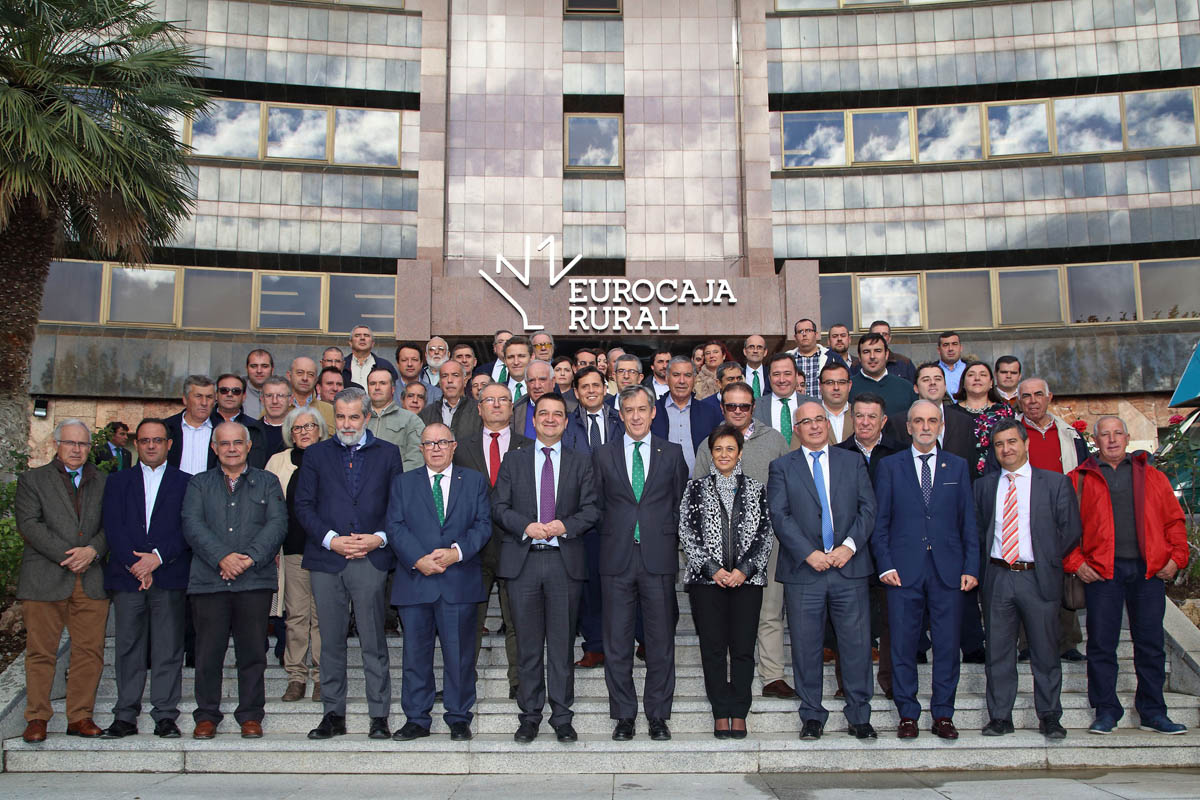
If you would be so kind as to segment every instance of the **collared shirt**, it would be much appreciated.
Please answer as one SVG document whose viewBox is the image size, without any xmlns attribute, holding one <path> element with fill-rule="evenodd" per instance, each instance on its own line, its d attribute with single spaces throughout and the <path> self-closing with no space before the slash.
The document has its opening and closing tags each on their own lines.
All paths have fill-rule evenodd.
<svg viewBox="0 0 1200 800">
<path fill-rule="evenodd" d="M 427 365 L 422 367 L 419 377 L 420 381 L 432 386 L 436 386 L 439 384 L 440 374 L 440 366 L 438 370 L 433 370 Z"/>
<path fill-rule="evenodd" d="M 877 383 L 882 382 L 889 374 L 885 366 L 885 368 L 882 373 L 877 377 L 873 377 L 865 372 L 865 370 L 860 370 L 859 373 L 862 377 Z"/>
<path fill-rule="evenodd" d="M 562 444 L 560 440 L 552 445 L 548 445 L 537 438 L 534 443 L 534 481 L 536 493 L 537 507 L 540 511 L 542 498 L 542 490 L 541 477 L 543 468 L 548 456 L 543 452 L 543 448 L 550 447 L 551 451 L 549 455 L 553 477 L 555 497 L 557 498 L 561 465 Z M 555 547 L 559 546 L 558 536 L 539 541 L 540 544 L 547 544 Z"/>
<path fill-rule="evenodd" d="M 826 417 L 830 424 L 834 434 L 834 443 L 843 441 L 845 437 L 845 423 L 849 406 L 848 402 L 842 409 L 840 413 L 835 413 L 822 403 Z"/>
<path fill-rule="evenodd" d="M 771 406 L 770 418 L 772 427 L 786 436 L 789 435 L 784 432 L 781 417 L 783 408 L 783 404 L 779 396 L 773 393 L 770 400 Z M 788 407 L 792 425 L 794 427 L 797 417 L 797 411 L 801 401 L 801 395 L 797 392 L 783 399 L 788 399 Z"/>
<path fill-rule="evenodd" d="M 651 379 L 651 387 L 655 393 L 656 400 L 669 393 L 670 389 L 669 384 L 659 383 L 656 377 Z"/>
<path fill-rule="evenodd" d="M 927 461 L 930 471 L 931 485 L 936 482 L 937 456 L 938 451 L 936 447 L 930 450 L 928 454 L 922 454 L 914 445 L 910 450 L 916 472 L 918 487 L 921 483 L 922 463 L 921 455 L 933 455 Z"/>
<path fill-rule="evenodd" d="M 864 455 L 869 465 L 874 448 L 878 446 L 880 439 L 878 439 L 871 445 L 869 447 L 862 442 L 856 435 L 853 439 L 856 448 Z"/>
<path fill-rule="evenodd" d="M 598 432 L 600 444 L 607 443 L 607 422 L 602 405 L 601 410 L 594 412 L 588 412 L 580 405 L 580 412 L 584 426 L 585 435 L 590 443 L 591 433 L 593 422 Z"/>
<path fill-rule="evenodd" d="M 464 401 L 464 397 L 459 399 L 459 406 L 451 406 L 444 397 L 440 402 L 441 417 L 443 424 L 449 427 L 453 420 L 455 413 Z"/>
<path fill-rule="evenodd" d="M 687 401 L 682 407 L 677 404 L 675 398 L 671 395 L 665 400 L 665 409 L 668 417 L 669 431 L 668 440 L 681 446 L 687 467 L 690 474 L 695 462 L 695 447 L 692 441 L 690 411 L 693 400 L 690 394 Z"/>
<path fill-rule="evenodd" d="M 158 467 L 151 469 L 143 461 L 140 465 L 142 473 L 145 498 L 145 510 L 146 530 L 148 534 L 153 510 L 162 479 L 165 474 L 166 468 L 165 462 Z M 156 547 L 152 552 L 158 557 L 161 565 L 163 560 Z"/>
<path fill-rule="evenodd" d="M 944 373 L 948 396 L 952 396 L 958 392 L 962 376 L 965 371 L 966 362 L 961 359 L 955 363 L 953 367 L 939 360 L 938 364 L 942 369 Z"/>
<path fill-rule="evenodd" d="M 297 401 L 297 396 L 293 393 L 291 397 L 291 405 L 296 408 L 300 408 L 302 407 L 307 408 L 318 397 L 315 391 L 304 398 L 302 403 Z"/>
<path fill-rule="evenodd" d="M 822 471 L 823 485 L 826 498 L 831 502 L 831 494 L 830 477 L 831 469 L 829 463 L 830 447 L 827 445 L 819 450 L 811 450 L 805 446 L 801 447 L 805 457 L 805 461 L 815 482 L 814 462 L 813 455 L 818 452 L 822 454 L 820 459 Z M 853 552 L 858 552 L 853 539 L 847 536 L 840 544 L 848 547 Z"/>
<path fill-rule="evenodd" d="M 1028 435 L 1028 453 L 1030 463 L 1035 467 L 1061 473 L 1063 472 L 1062 444 L 1059 437 L 1059 433 L 1053 417 L 1047 415 L 1047 426 L 1039 427 L 1026 418 L 1020 417 Z"/>
<path fill-rule="evenodd" d="M 208 458 L 213 430 L 212 421 L 206 418 L 201 425 L 194 427 L 187 422 L 186 414 L 180 419 L 183 442 L 179 468 L 190 475 L 194 475 L 208 470 Z"/>
<path fill-rule="evenodd" d="M 511 438 L 511 428 L 507 426 L 498 431 L 494 431 L 484 428 L 481 435 L 485 464 L 489 472 L 494 468 L 491 462 L 491 453 L 492 433 L 499 433 L 497 441 L 501 459 L 507 452 L 510 446 Z M 499 470 L 499 465 L 495 465 L 495 469 Z"/>
<path fill-rule="evenodd" d="M 1107 483 L 1114 525 L 1114 556 L 1118 558 L 1140 559 L 1141 553 L 1137 537 L 1131 457 L 1127 454 L 1115 468 L 1100 460 L 1098 470 Z"/>
<path fill-rule="evenodd" d="M 368 353 L 365 359 L 360 362 L 356 354 L 351 352 L 348 361 L 351 382 L 363 387 L 367 387 L 367 377 L 375 365 L 375 359 L 373 353 Z"/>
<path fill-rule="evenodd" d="M 812 396 L 819 396 L 819 374 L 822 351 L 819 346 L 812 355 L 804 356 L 797 351 L 793 355 L 798 370 L 803 376 L 805 394 Z"/>
<path fill-rule="evenodd" d="M 507 367 L 502 359 L 497 359 L 494 363 L 491 373 L 492 381 L 499 382 L 502 371 Z"/>
<path fill-rule="evenodd" d="M 222 468 L 223 476 L 225 480 L 226 487 L 231 495 L 235 493 L 237 489 L 241 484 L 244 477 L 248 469 L 248 464 L 244 464 L 242 469 L 237 475 L 231 478 Z"/>
<path fill-rule="evenodd" d="M 1035 561 L 1030 524 L 1030 503 L 1032 468 L 1028 461 L 1014 472 L 1004 470 L 998 483 L 995 504 L 994 540 L 990 555 L 994 558 L 1003 559 L 1002 550 L 1004 523 L 1004 504 L 1010 484 L 1010 475 L 1016 475 L 1018 542 L 1018 551 L 1017 560 L 1023 562 L 1031 562 Z"/>
<path fill-rule="evenodd" d="M 744 367 L 744 376 L 745 382 L 753 388 L 755 374 L 759 376 L 760 397 L 770 392 L 768 377 L 765 368 L 765 364 L 761 364 L 757 367 L 751 367 L 748 363 Z"/>
<path fill-rule="evenodd" d="M 529 392 L 527 386 L 523 380 L 519 381 L 510 377 L 507 385 L 512 395 L 514 403 L 519 399 L 517 396 L 517 387 L 521 386 L 521 397 L 527 396 Z"/>
<path fill-rule="evenodd" d="M 635 441 L 627 432 L 623 437 L 624 458 L 628 476 L 632 487 L 634 443 Z M 639 449 L 643 464 L 645 476 L 648 480 L 650 467 L 651 449 L 651 437 L 648 432 L 646 436 L 642 441 L 644 446 Z"/>
<path fill-rule="evenodd" d="M 449 508 L 449 496 L 453 466 L 451 463 L 441 473 L 434 471 L 431 467 L 426 466 L 427 477 L 429 482 L 431 493 L 435 490 L 439 491 L 442 497 L 442 506 L 444 514 Z M 464 559 L 460 546 L 457 542 L 453 542 L 450 546 L 458 553 L 458 558 L 460 562 Z M 435 487 L 434 479 L 436 475 L 444 476 L 439 485 Z"/>
</svg>

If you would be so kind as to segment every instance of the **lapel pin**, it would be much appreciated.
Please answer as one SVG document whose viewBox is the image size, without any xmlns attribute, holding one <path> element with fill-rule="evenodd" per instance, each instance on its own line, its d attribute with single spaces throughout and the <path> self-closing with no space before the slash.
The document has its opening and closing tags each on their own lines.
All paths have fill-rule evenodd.
<svg viewBox="0 0 1200 800">
<path fill-rule="evenodd" d="M 944 468 L 947 466 L 945 462 L 942 462 L 939 466 L 941 467 L 939 468 Z"/>
</svg>

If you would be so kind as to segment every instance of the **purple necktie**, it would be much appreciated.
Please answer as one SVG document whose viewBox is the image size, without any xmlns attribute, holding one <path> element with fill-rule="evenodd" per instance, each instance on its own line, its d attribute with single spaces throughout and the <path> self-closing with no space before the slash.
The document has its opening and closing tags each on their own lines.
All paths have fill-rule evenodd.
<svg viewBox="0 0 1200 800">
<path fill-rule="evenodd" d="M 546 523 L 553 521 L 555 517 L 556 506 L 555 499 L 555 487 L 554 474 L 551 456 L 553 451 L 551 447 L 542 447 L 545 458 L 541 473 L 541 487 L 539 509 L 539 522 Z"/>
</svg>

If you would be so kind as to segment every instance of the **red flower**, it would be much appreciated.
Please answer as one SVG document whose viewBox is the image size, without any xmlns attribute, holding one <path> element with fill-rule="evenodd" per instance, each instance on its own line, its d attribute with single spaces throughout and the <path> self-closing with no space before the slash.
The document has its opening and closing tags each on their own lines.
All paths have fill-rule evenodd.
<svg viewBox="0 0 1200 800">
<path fill-rule="evenodd" d="M 1183 422 L 1185 418 L 1184 416 L 1179 414 L 1175 414 L 1170 417 L 1168 421 L 1168 425 L 1177 425 Z"/>
<path fill-rule="evenodd" d="M 1084 433 L 1087 431 L 1088 425 L 1086 421 L 1082 420 L 1076 420 L 1071 423 L 1072 427 L 1079 433 Z"/>
</svg>

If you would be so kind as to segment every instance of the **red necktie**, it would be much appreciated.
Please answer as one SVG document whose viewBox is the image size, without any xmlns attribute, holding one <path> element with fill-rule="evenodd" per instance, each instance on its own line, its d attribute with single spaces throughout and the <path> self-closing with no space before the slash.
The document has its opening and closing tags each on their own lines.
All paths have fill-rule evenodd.
<svg viewBox="0 0 1200 800">
<path fill-rule="evenodd" d="M 489 458 L 489 479 L 492 486 L 496 485 L 501 458 L 500 449 L 498 441 L 500 434 L 499 432 L 490 432 L 491 440 Z"/>
<path fill-rule="evenodd" d="M 1011 565 L 1018 559 L 1019 551 L 1018 500 L 1015 473 L 1008 473 L 1009 483 L 1003 506 L 1001 551 L 1003 560 Z"/>
</svg>

